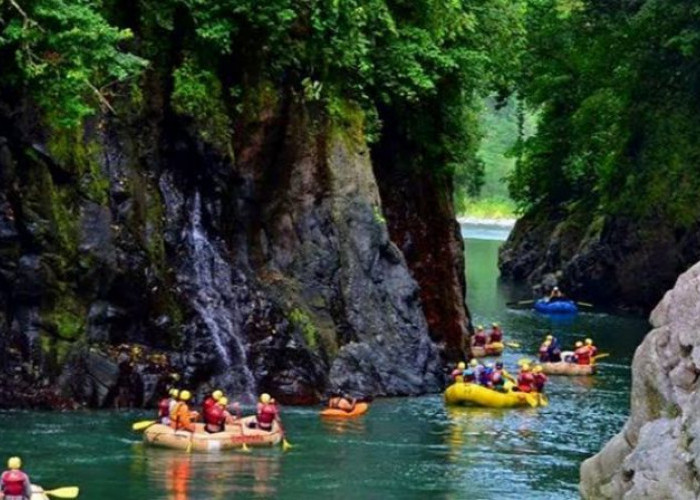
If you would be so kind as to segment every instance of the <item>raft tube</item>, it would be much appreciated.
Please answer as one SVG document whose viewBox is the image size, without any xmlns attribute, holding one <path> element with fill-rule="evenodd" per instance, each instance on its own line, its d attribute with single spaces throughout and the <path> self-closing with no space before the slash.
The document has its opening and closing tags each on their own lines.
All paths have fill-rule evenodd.
<svg viewBox="0 0 700 500">
<path fill-rule="evenodd" d="M 44 489 L 41 486 L 33 484 L 31 486 L 32 493 L 31 498 L 31 500 L 49 500 L 49 497 L 43 493 Z"/>
<path fill-rule="evenodd" d="M 495 342 L 482 347 L 478 347 L 472 346 L 471 350 L 473 356 L 478 358 L 492 356 L 499 356 L 503 352 L 504 348 L 504 344 L 500 342 Z"/>
<path fill-rule="evenodd" d="M 196 433 L 181 430 L 176 431 L 170 427 L 160 424 L 155 424 L 147 428 L 144 432 L 144 442 L 149 445 L 174 449 L 186 450 L 191 446 L 191 451 L 206 452 L 216 452 L 241 448 L 243 444 L 250 446 L 271 446 L 279 443 L 283 438 L 283 434 L 279 424 L 275 421 L 270 432 L 254 428 L 249 428 L 248 424 L 256 421 L 256 416 L 250 416 L 241 419 L 230 425 L 226 425 L 225 431 L 211 434 L 206 432 L 203 424 L 196 424 Z"/>
<path fill-rule="evenodd" d="M 480 407 L 501 408 L 536 406 L 540 406 L 541 399 L 539 393 L 528 393 L 513 391 L 504 393 L 481 386 L 477 384 L 465 383 L 455 383 L 448 387 L 444 394 L 445 401 L 447 405 L 476 406 Z"/>
<path fill-rule="evenodd" d="M 582 376 L 588 376 L 596 373 L 596 366 L 591 364 L 589 365 L 581 365 L 564 361 L 551 363 L 541 363 L 543 373 L 550 375 Z"/>
<path fill-rule="evenodd" d="M 578 312 L 578 308 L 575 302 L 570 300 L 559 300 L 552 302 L 544 299 L 540 299 L 534 302 L 534 309 L 540 313 L 551 314 L 574 314 Z"/>
<path fill-rule="evenodd" d="M 360 416 L 366 413 L 369 408 L 369 404 L 364 402 L 360 402 L 355 405 L 353 410 L 349 412 L 343 410 L 332 408 L 327 408 L 321 411 L 320 414 L 321 417 L 346 418 L 350 418 Z"/>
</svg>

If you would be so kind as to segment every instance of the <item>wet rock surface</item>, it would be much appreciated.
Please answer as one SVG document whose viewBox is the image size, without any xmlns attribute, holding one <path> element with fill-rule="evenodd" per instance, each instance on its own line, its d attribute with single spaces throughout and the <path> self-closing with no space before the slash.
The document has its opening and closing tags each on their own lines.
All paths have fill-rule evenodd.
<svg viewBox="0 0 700 500">
<path fill-rule="evenodd" d="M 555 282 L 570 296 L 606 307 L 612 307 L 646 313 L 654 307 L 680 274 L 700 259 L 700 247 L 697 243 L 700 233 L 699 227 L 673 228 L 662 220 L 641 220 L 619 217 L 592 217 L 584 210 L 574 213 L 535 211 L 518 220 L 499 256 L 499 266 L 503 278 L 530 283 L 537 294 L 549 289 Z"/>
<path fill-rule="evenodd" d="M 420 273 L 411 273 L 402 252 L 391 240 L 366 145 L 305 107 L 284 99 L 235 126 L 236 162 L 205 145 L 188 125 L 171 116 L 157 116 L 137 128 L 127 120 L 101 119 L 85 128 L 84 137 L 64 152 L 38 132 L 0 119 L 0 345 L 8 354 L 0 360 L 6 383 L 0 384 L 0 405 L 14 400 L 19 387 L 37 387 L 36 406 L 50 406 L 47 391 L 60 407 L 82 404 L 98 407 L 150 406 L 166 385 L 187 385 L 200 395 L 217 386 L 248 402 L 256 392 L 268 391 L 283 403 L 308 404 L 317 402 L 332 388 L 361 396 L 418 394 L 441 389 L 438 327 L 425 321 Z M 125 359 L 111 350 L 121 345 L 137 346 L 144 352 L 162 352 L 168 358 L 162 374 L 143 360 Z M 430 317 L 458 326 L 466 316 L 452 299 L 446 308 L 436 309 L 439 299 L 430 299 Z M 461 272 L 461 248 L 457 245 L 441 258 L 454 258 L 454 273 Z M 420 237 L 428 242 L 431 229 L 424 227 Z M 454 289 L 463 292 L 463 281 Z"/>
<path fill-rule="evenodd" d="M 632 367 L 633 381 L 631 399 L 631 414 L 622 431 L 611 440 L 600 453 L 585 461 L 581 468 L 580 492 L 584 498 L 654 498 L 694 499 L 700 497 L 700 439 L 700 399 L 698 389 L 698 377 L 700 373 L 700 264 L 696 264 L 679 278 L 674 288 L 668 292 L 651 314 L 650 320 L 654 328 L 637 350 Z"/>
</svg>

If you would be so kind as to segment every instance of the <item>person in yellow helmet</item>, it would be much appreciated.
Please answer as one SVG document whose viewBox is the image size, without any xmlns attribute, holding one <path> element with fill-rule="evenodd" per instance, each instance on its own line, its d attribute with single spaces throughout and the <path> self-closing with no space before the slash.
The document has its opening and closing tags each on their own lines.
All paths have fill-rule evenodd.
<svg viewBox="0 0 700 500">
<path fill-rule="evenodd" d="M 489 344 L 496 343 L 503 343 L 503 333 L 501 327 L 497 322 L 492 323 L 492 328 L 489 334 L 488 342 Z"/>
<path fill-rule="evenodd" d="M 218 409 L 217 404 L 224 396 L 223 391 L 217 389 L 210 394 L 204 401 L 202 405 L 202 414 L 205 425 L 209 425 L 212 428 L 218 427 L 218 422 L 220 418 L 220 412 Z"/>
<path fill-rule="evenodd" d="M 272 401 L 271 395 L 264 393 L 260 396 L 257 407 L 256 422 L 253 424 L 258 428 L 267 431 L 272 431 L 274 421 L 280 421 L 279 411 L 276 405 Z"/>
<path fill-rule="evenodd" d="M 464 372 L 466 368 L 466 363 L 464 362 L 459 362 L 456 368 L 452 371 L 451 376 L 451 377 L 455 383 L 460 383 L 464 381 Z"/>
<path fill-rule="evenodd" d="M 483 325 L 477 325 L 474 335 L 472 339 L 472 347 L 485 347 L 487 342 L 487 336 L 484 329 Z"/>
<path fill-rule="evenodd" d="M 179 392 L 176 388 L 171 388 L 168 393 L 168 397 L 165 397 L 160 400 L 158 404 L 158 419 L 161 424 L 165 425 L 169 425 L 170 421 L 170 415 L 174 408 L 174 406 L 177 402 L 177 397 Z"/>
<path fill-rule="evenodd" d="M 521 368 L 517 381 L 518 390 L 522 392 L 533 392 L 535 380 L 531 370 L 531 366 L 528 364 L 524 364 Z"/>
<path fill-rule="evenodd" d="M 586 338 L 584 343 L 585 345 L 589 350 L 591 358 L 594 358 L 598 353 L 598 349 L 593 343 L 592 339 L 590 338 Z"/>
<path fill-rule="evenodd" d="M 544 387 L 548 379 L 548 378 L 543 372 L 543 367 L 537 364 L 532 370 L 534 381 L 534 387 L 535 391 L 540 393 L 544 392 Z"/>
<path fill-rule="evenodd" d="M 198 416 L 197 412 L 190 411 L 188 403 L 191 399 L 191 393 L 187 390 L 182 390 L 179 394 L 179 400 L 170 416 L 170 426 L 176 430 L 186 430 L 190 432 L 195 432 L 196 428 L 194 422 L 193 422 Z"/>
<path fill-rule="evenodd" d="M 574 361 L 580 365 L 590 365 L 592 360 L 591 357 L 591 352 L 588 346 L 585 346 L 583 342 L 579 341 L 575 342 Z"/>
<path fill-rule="evenodd" d="M 7 466 L 8 470 L 4 471 L 0 477 L 0 490 L 2 494 L 1 498 L 5 500 L 30 500 L 32 496 L 31 486 L 31 482 L 27 474 L 22 471 L 22 462 L 19 457 L 13 456 L 8 459 Z"/>
</svg>

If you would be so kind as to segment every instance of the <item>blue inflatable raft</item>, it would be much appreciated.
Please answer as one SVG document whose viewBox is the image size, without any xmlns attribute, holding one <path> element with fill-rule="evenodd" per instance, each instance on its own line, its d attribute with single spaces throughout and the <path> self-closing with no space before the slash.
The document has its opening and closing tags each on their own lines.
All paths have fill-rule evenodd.
<svg viewBox="0 0 700 500">
<path fill-rule="evenodd" d="M 574 301 L 567 300 L 548 301 L 544 299 L 539 299 L 534 304 L 534 309 L 540 313 L 551 314 L 574 314 L 578 312 L 578 308 Z"/>
</svg>

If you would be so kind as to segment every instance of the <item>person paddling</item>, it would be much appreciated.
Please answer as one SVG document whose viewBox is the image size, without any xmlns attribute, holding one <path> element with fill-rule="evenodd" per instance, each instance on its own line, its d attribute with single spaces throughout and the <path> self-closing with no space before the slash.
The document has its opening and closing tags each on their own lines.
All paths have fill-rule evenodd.
<svg viewBox="0 0 700 500">
<path fill-rule="evenodd" d="M 168 397 L 163 398 L 159 401 L 158 406 L 158 420 L 160 424 L 166 425 L 170 425 L 170 415 L 174 407 L 177 402 L 178 390 L 174 388 L 171 388 L 168 393 Z"/>
<path fill-rule="evenodd" d="M 485 347 L 487 340 L 486 334 L 482 325 L 478 325 L 474 334 L 472 343 L 473 347 Z"/>
<path fill-rule="evenodd" d="M 540 393 L 544 392 L 544 387 L 548 379 L 548 378 L 543 372 L 542 366 L 538 365 L 533 368 L 532 372 L 534 381 L 534 387 L 536 391 Z"/>
<path fill-rule="evenodd" d="M 554 286 L 550 293 L 550 294 L 548 298 L 548 302 L 554 302 L 564 300 L 565 298 L 564 294 L 562 293 L 558 287 L 559 286 Z"/>
<path fill-rule="evenodd" d="M 7 464 L 8 470 L 4 471 L 0 477 L 0 489 L 4 495 L 1 497 L 5 500 L 30 500 L 32 496 L 31 482 L 27 474 L 22 471 L 22 460 L 18 457 L 14 456 L 9 458 Z"/>
<path fill-rule="evenodd" d="M 586 338 L 585 341 L 585 346 L 589 349 L 590 357 L 593 358 L 598 354 L 598 349 L 593 343 L 592 339 L 590 338 Z"/>
<path fill-rule="evenodd" d="M 273 424 L 275 420 L 279 421 L 280 419 L 278 410 L 275 404 L 272 403 L 272 399 L 270 395 L 264 392 L 260 397 L 257 407 L 256 422 L 252 422 L 252 426 L 266 431 L 271 432 L 273 428 Z"/>
<path fill-rule="evenodd" d="M 225 396 L 220 396 L 213 405 L 208 406 L 203 418 L 205 423 L 205 431 L 212 434 L 225 431 L 226 424 L 232 424 L 235 419 L 227 410 L 228 400 Z"/>
<path fill-rule="evenodd" d="M 521 370 L 517 380 L 518 388 L 519 391 L 528 393 L 532 392 L 534 387 L 534 378 L 529 364 L 524 364 L 521 368 Z"/>
<path fill-rule="evenodd" d="M 578 365 L 591 365 L 591 352 L 587 345 L 586 347 L 581 341 L 577 341 L 575 345 L 574 357 L 575 361 Z"/>
<path fill-rule="evenodd" d="M 451 372 L 451 377 L 455 383 L 460 383 L 464 381 L 464 371 L 466 370 L 466 366 L 465 362 L 459 362 L 456 368 Z M 330 401 L 329 404 L 330 407 Z"/>
<path fill-rule="evenodd" d="M 170 416 L 170 426 L 177 431 L 178 430 L 185 430 L 191 432 L 195 432 L 196 428 L 193 422 L 198 416 L 197 412 L 192 411 L 191 412 L 187 403 L 191 398 L 191 392 L 184 390 L 179 393 L 179 400 Z"/>
<path fill-rule="evenodd" d="M 328 400 L 328 407 L 334 409 L 338 409 L 350 413 L 355 409 L 357 403 L 357 399 L 337 392 Z M 464 362 L 459 364 L 464 365 Z"/>
<path fill-rule="evenodd" d="M 540 362 L 549 362 L 549 354 L 551 343 L 551 341 L 547 340 L 546 339 L 540 347 L 538 353 Z"/>
<path fill-rule="evenodd" d="M 492 323 L 492 328 L 489 334 L 488 344 L 497 343 L 503 343 L 503 333 L 498 323 Z"/>
<path fill-rule="evenodd" d="M 204 415 L 206 415 L 207 411 L 216 406 L 217 403 L 224 395 L 222 391 L 217 389 L 211 393 L 212 394 L 205 399 L 202 404 L 202 410 Z"/>
</svg>

